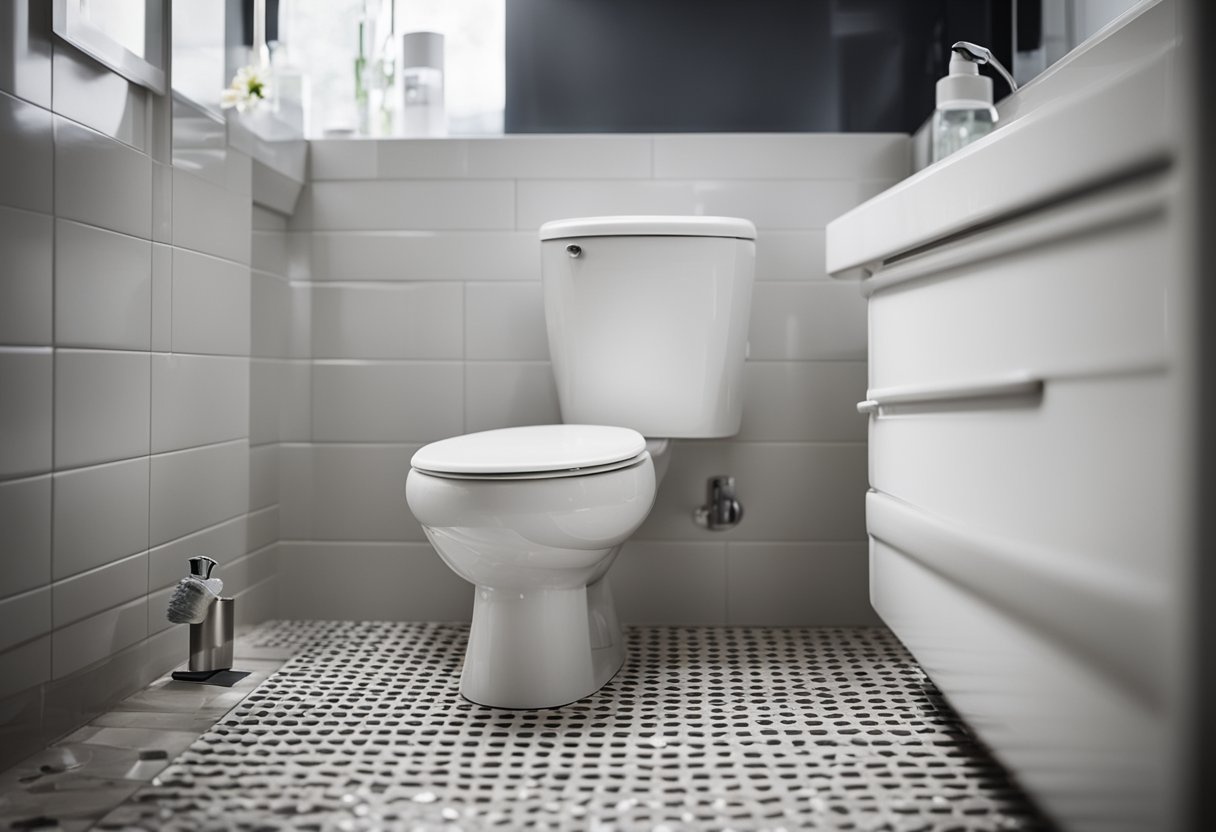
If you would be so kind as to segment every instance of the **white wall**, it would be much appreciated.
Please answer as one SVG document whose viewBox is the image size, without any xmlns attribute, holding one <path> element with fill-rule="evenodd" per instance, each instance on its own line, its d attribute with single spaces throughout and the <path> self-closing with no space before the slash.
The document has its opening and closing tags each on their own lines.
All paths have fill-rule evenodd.
<svg viewBox="0 0 1216 832">
<path fill-rule="evenodd" d="M 168 595 L 190 555 L 205 553 L 219 560 L 227 591 L 238 596 L 238 622 L 250 623 L 274 614 L 275 544 L 278 537 L 277 456 L 250 448 L 251 354 L 267 312 L 251 296 L 251 170 L 249 156 L 221 148 L 192 171 L 171 165 L 170 116 L 166 102 L 127 82 L 50 35 L 50 3 L 19 0 L 0 9 L 0 397 L 0 767 L 65 731 L 185 658 L 186 627 L 169 625 L 163 616 Z M 255 390 L 252 403 L 271 408 L 265 393 Z"/>
<path fill-rule="evenodd" d="M 301 286 L 311 287 L 312 376 L 293 377 L 292 400 L 311 399 L 311 425 L 299 420 L 283 449 L 281 581 L 283 615 L 308 618 L 461 619 L 469 614 L 472 590 L 439 561 L 407 507 L 403 488 L 411 454 L 424 443 L 461 432 L 560 421 L 545 339 L 536 230 L 543 221 L 569 216 L 627 213 L 738 215 L 756 222 L 758 263 L 743 432 L 731 441 L 679 442 L 655 510 L 612 569 L 614 591 L 626 622 L 853 625 L 876 622 L 868 603 L 863 501 L 866 484 L 865 421 L 853 409 L 866 387 L 866 308 L 854 285 L 828 281 L 823 270 L 823 227 L 833 218 L 908 174 L 910 160 L 906 135 L 617 135 L 444 140 L 318 141 L 311 144 L 311 182 L 291 223 Z M 707 476 L 734 474 L 748 515 L 737 530 L 711 533 L 692 524 L 691 511 L 703 502 Z"/>
</svg>

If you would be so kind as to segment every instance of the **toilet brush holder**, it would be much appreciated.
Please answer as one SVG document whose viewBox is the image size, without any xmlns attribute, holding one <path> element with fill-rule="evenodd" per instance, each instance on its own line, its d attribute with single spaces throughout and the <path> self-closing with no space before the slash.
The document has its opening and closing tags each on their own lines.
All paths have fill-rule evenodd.
<svg viewBox="0 0 1216 832">
<path fill-rule="evenodd" d="M 195 673 L 212 672 L 230 669 L 233 663 L 234 626 L 235 612 L 235 599 L 231 597 L 219 597 L 212 603 L 205 619 L 201 623 L 189 625 L 189 671 Z"/>
</svg>

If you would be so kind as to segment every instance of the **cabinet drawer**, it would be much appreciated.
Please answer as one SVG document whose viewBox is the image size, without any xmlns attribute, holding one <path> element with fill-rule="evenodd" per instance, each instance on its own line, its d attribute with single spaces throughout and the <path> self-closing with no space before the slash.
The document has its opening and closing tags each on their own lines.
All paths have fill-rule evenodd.
<svg viewBox="0 0 1216 832">
<path fill-rule="evenodd" d="M 1168 434 L 1170 408 L 1168 374 L 1157 372 L 1131 376 L 1047 381 L 1039 395 L 885 407 L 871 418 L 869 433 L 870 486 L 940 517 L 1022 545 L 1050 552 L 1052 557 L 1098 576 L 1115 574 L 1158 587 L 1171 579 L 1159 554 L 1170 549 L 1184 509 L 1171 490 L 1176 452 Z"/>
<path fill-rule="evenodd" d="M 1165 270 L 1172 268 L 1175 256 L 1166 217 L 1166 186 L 1155 180 L 1121 192 L 1075 202 L 990 228 L 882 268 L 862 286 L 869 295 L 869 333 L 870 387 L 877 388 L 950 383 L 1024 373 L 1053 377 L 1163 364 L 1166 354 L 1167 314 Z"/>
<path fill-rule="evenodd" d="M 1075 828 L 1108 832 L 1139 832 L 1166 829 L 1170 791 L 1166 766 L 1166 709 L 1144 703 L 1090 662 L 1092 651 L 1061 640 L 1056 634 L 1002 606 L 1001 602 L 945 574 L 941 564 L 924 561 L 914 542 L 871 538 L 871 597 L 876 610 L 914 655 L 956 709 L 1023 784 L 1058 818 L 1084 818 Z M 1094 621 L 1092 634 L 1112 640 L 1114 650 L 1132 651 Z"/>
</svg>

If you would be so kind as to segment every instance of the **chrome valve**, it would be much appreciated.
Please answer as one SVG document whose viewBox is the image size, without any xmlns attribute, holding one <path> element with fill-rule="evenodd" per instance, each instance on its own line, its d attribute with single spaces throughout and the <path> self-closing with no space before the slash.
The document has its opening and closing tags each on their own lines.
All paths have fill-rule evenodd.
<svg viewBox="0 0 1216 832">
<path fill-rule="evenodd" d="M 724 531 L 736 527 L 742 519 L 744 512 L 743 507 L 737 498 L 734 478 L 728 475 L 709 478 L 707 485 L 707 504 L 696 510 L 693 518 L 697 524 L 713 531 Z"/>
</svg>

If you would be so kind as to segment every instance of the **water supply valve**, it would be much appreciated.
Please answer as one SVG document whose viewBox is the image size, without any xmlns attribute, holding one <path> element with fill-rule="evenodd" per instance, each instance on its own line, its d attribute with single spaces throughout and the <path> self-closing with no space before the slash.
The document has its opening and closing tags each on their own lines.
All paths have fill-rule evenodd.
<svg viewBox="0 0 1216 832">
<path fill-rule="evenodd" d="M 729 476 L 715 476 L 707 480 L 707 503 L 695 511 L 694 520 L 697 524 L 712 531 L 724 531 L 734 528 L 742 520 L 744 512 L 743 507 L 737 498 L 734 478 Z"/>
</svg>

